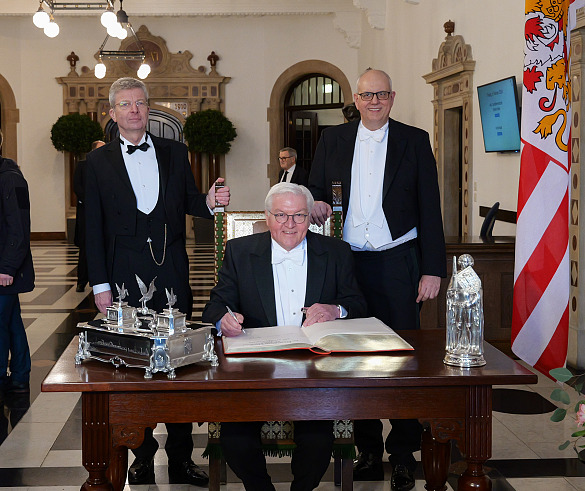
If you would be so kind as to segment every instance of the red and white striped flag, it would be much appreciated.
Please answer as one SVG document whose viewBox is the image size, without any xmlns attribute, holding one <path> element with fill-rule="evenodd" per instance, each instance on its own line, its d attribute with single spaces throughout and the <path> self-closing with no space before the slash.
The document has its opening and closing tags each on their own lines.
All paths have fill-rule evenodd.
<svg viewBox="0 0 585 491">
<path fill-rule="evenodd" d="M 569 65 L 570 45 L 570 31 L 575 25 L 576 9 L 585 6 L 585 0 L 526 0 L 525 17 L 525 51 L 523 85 L 521 134 L 522 142 L 517 219 L 512 330 L 512 350 L 519 357 L 545 374 L 551 369 L 565 366 L 568 341 L 570 274 L 569 263 L 569 222 L 571 142 L 570 137 L 571 118 Z"/>
</svg>

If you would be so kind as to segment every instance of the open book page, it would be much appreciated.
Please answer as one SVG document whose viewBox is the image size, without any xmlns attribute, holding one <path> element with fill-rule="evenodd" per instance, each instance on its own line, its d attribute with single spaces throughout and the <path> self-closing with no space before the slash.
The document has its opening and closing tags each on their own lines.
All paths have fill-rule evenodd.
<svg viewBox="0 0 585 491">
<path fill-rule="evenodd" d="M 338 352 L 349 352 L 353 351 L 360 352 L 390 351 L 403 350 L 413 350 L 412 346 L 399 336 L 390 328 L 377 318 L 372 317 L 368 318 L 346 319 L 339 319 L 300 328 L 304 332 L 312 345 L 325 351 Z"/>
<path fill-rule="evenodd" d="M 289 349 L 308 348 L 312 347 L 311 343 L 299 326 L 273 326 L 275 327 L 251 328 L 247 328 L 245 333 L 234 337 L 229 337 L 223 336 L 223 347 L 225 353 L 249 353 Z"/>
<path fill-rule="evenodd" d="M 316 347 L 328 352 L 373 352 L 380 351 L 413 350 L 412 346 L 405 341 L 386 325 L 376 318 L 343 319 L 315 324 L 309 327 L 285 326 L 246 329 L 246 333 L 235 337 L 223 337 L 223 347 L 225 353 L 253 353 Z"/>
</svg>

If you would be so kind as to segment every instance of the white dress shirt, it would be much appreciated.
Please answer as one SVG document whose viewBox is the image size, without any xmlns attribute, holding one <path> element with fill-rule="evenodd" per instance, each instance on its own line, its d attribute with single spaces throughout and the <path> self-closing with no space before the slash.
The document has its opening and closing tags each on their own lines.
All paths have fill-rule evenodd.
<svg viewBox="0 0 585 491">
<path fill-rule="evenodd" d="M 275 240 L 271 238 L 272 246 L 272 264 L 277 320 L 277 326 L 290 325 L 301 326 L 303 314 L 301 310 L 304 305 L 306 291 L 307 273 L 307 267 L 306 238 L 294 249 L 287 251 L 280 246 Z"/>
<path fill-rule="evenodd" d="M 383 188 L 388 140 L 388 123 L 378 130 L 370 131 L 360 121 L 354 151 L 351 179 L 350 199 L 343 231 L 343 239 L 350 244 L 353 250 L 362 250 L 379 251 L 391 248 L 417 237 L 416 227 L 401 237 L 394 239 L 388 225 L 382 206 L 383 196 Z"/>
<path fill-rule="evenodd" d="M 292 176 L 296 167 L 296 163 L 289 168 L 289 169 L 284 171 L 280 182 L 289 182 L 290 184 Z M 284 173 L 289 173 L 286 175 L 286 179 L 284 179 Z"/>
<path fill-rule="evenodd" d="M 148 142 L 150 146 L 146 151 L 136 150 L 132 154 L 128 154 L 126 147 L 130 143 L 120 136 L 122 144 L 122 153 L 124 161 L 136 199 L 138 210 L 146 214 L 152 213 L 157 203 L 159 195 L 159 172 L 155 149 L 152 143 L 152 141 Z M 146 132 L 138 144 L 148 141 Z"/>
</svg>

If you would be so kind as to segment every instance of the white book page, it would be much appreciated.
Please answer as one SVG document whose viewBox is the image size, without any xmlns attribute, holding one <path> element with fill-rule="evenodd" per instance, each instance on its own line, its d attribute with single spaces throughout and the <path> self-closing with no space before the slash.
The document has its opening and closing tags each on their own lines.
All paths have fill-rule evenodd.
<svg viewBox="0 0 585 491">
<path fill-rule="evenodd" d="M 373 316 L 368 318 L 344 319 L 338 319 L 326 322 L 313 324 L 312 326 L 300 328 L 314 347 L 319 340 L 329 335 L 338 334 L 364 336 L 375 334 L 380 334 L 399 337 L 398 335 L 381 321 Z"/>
<path fill-rule="evenodd" d="M 275 327 L 252 328 L 245 329 L 246 332 L 238 336 L 232 337 L 223 336 L 223 342 L 227 352 L 232 351 L 244 352 L 247 351 L 259 351 L 264 347 L 268 348 L 273 347 L 285 347 L 290 348 L 294 346 L 303 347 L 312 347 L 311 343 L 303 331 L 297 326 L 273 326 Z"/>
</svg>

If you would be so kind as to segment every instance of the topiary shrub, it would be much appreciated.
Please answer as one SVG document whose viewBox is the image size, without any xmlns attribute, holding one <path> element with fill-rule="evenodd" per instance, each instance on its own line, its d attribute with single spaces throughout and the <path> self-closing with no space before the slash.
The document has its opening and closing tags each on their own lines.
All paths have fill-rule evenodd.
<svg viewBox="0 0 585 491">
<path fill-rule="evenodd" d="M 104 133 L 100 123 L 92 120 L 88 115 L 76 113 L 60 116 L 51 128 L 51 140 L 55 148 L 59 151 L 66 151 L 71 153 L 77 158 L 82 154 L 91 151 L 92 142 L 104 139 Z"/>
<path fill-rule="evenodd" d="M 230 142 L 234 140 L 237 135 L 236 129 L 228 118 L 223 115 L 220 111 L 210 109 L 191 114 L 186 118 L 184 129 L 184 135 L 189 148 L 193 152 L 197 152 L 222 155 L 228 153 L 231 147 Z"/>
</svg>

